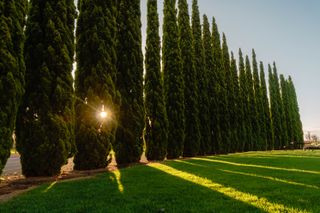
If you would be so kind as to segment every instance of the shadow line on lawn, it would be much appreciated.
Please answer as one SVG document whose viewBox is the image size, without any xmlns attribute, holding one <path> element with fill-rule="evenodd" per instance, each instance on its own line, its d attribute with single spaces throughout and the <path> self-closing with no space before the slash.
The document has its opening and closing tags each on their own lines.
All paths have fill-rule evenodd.
<svg viewBox="0 0 320 213">
<path fill-rule="evenodd" d="M 203 177 L 184 171 L 175 168 L 168 165 L 158 163 L 154 163 L 148 165 L 148 166 L 174 176 L 198 185 L 200 185 L 209 189 L 220 193 L 226 196 L 235 200 L 243 202 L 251 205 L 263 211 L 270 212 L 305 212 L 304 210 L 296 209 L 290 207 L 286 207 L 285 205 L 279 203 L 273 202 L 268 201 L 265 197 L 259 197 L 253 194 L 243 192 L 231 187 L 227 187 L 223 185 Z"/>
<path fill-rule="evenodd" d="M 287 168 L 271 166 L 260 165 L 254 164 L 238 163 L 224 160 L 220 160 L 211 158 L 192 158 L 195 160 L 205 161 L 209 162 L 225 164 L 242 167 L 249 167 L 266 169 L 275 170 L 286 171 L 291 172 L 295 172 L 313 174 L 320 174 L 320 171 L 306 170 L 291 168 Z"/>
</svg>

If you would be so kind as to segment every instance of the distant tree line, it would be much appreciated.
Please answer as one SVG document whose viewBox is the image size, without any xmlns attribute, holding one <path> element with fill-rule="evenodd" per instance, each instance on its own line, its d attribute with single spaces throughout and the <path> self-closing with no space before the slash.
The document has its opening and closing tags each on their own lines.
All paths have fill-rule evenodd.
<svg viewBox="0 0 320 213">
<path fill-rule="evenodd" d="M 148 9 L 145 57 L 143 59 L 141 27 L 140 0 L 125 1 L 121 0 L 100 1 L 96 0 L 78 0 L 78 15 L 73 0 L 60 0 L 50 1 L 28 0 L 6 1 L 0 0 L 0 19 L 1 23 L 0 58 L 0 170 L 1 172 L 9 156 L 12 143 L 12 134 L 15 129 L 17 141 L 17 149 L 21 155 L 22 171 L 25 176 L 52 176 L 60 173 L 60 167 L 66 163 L 68 158 L 74 156 L 75 169 L 82 170 L 94 169 L 106 167 L 110 161 L 110 152 L 113 148 L 118 165 L 139 162 L 144 149 L 148 160 L 160 160 L 176 158 L 249 151 L 295 148 L 300 148 L 303 143 L 303 135 L 296 93 L 291 76 L 287 79 L 282 75 L 278 76 L 276 64 L 268 65 L 269 86 L 267 90 L 263 62 L 258 63 L 253 49 L 251 60 L 239 50 L 238 63 L 233 53 L 229 51 L 225 34 L 221 37 L 214 17 L 211 28 L 208 18 L 205 14 L 201 25 L 197 0 L 192 1 L 192 18 L 190 18 L 187 0 L 164 0 L 163 36 L 161 40 L 159 30 L 158 0 L 147 0 Z M 72 76 L 73 62 L 76 61 L 75 81 Z M 97 115 L 103 111 L 107 117 L 103 120 Z M 77 18 L 76 35 L 74 33 Z"/>
</svg>

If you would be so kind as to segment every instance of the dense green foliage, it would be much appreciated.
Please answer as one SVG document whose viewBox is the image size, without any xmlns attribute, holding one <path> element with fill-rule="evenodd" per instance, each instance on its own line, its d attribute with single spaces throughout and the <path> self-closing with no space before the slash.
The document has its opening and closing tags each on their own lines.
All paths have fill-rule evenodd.
<svg viewBox="0 0 320 213">
<path fill-rule="evenodd" d="M 231 148 L 230 146 L 232 152 L 238 152 L 240 151 L 240 147 L 239 147 L 241 139 L 241 128 L 242 130 L 240 117 L 241 113 L 240 102 L 241 100 L 239 96 L 239 85 L 238 70 L 235 58 L 234 57 L 233 52 L 231 52 L 231 60 L 230 75 L 231 75 L 229 79 L 230 93 L 228 96 L 228 101 L 230 109 L 230 126 L 232 133 L 232 143 Z"/>
<path fill-rule="evenodd" d="M 114 81 L 116 72 L 116 56 L 115 51 L 116 43 L 115 39 L 116 25 L 114 14 L 114 1 L 103 2 L 95 1 L 81 0 L 79 3 L 79 18 L 77 24 L 77 64 L 75 88 L 76 90 L 76 100 L 75 104 L 76 114 L 76 138 L 77 152 L 74 159 L 75 165 L 75 169 L 82 170 L 103 168 L 108 165 L 107 157 L 109 153 L 111 145 L 114 139 L 116 124 L 116 112 L 119 99 L 116 93 Z M 99 117 L 99 112 L 104 110 L 111 116 L 104 120 Z"/>
<path fill-rule="evenodd" d="M 129 1 L 121 0 L 118 10 L 118 43 L 117 54 L 118 58 L 117 67 L 117 73 L 116 88 L 120 91 L 121 97 L 121 104 L 119 116 L 119 123 L 116 135 L 116 140 L 114 144 L 114 151 L 115 149 L 117 163 L 124 164 L 135 162 L 139 162 L 143 149 L 143 133 L 145 117 L 144 113 L 143 96 L 143 58 L 141 46 L 142 44 L 141 32 L 140 1 L 136 0 Z"/>
<path fill-rule="evenodd" d="M 25 66 L 23 56 L 24 37 L 23 30 L 25 23 L 25 18 L 27 10 L 27 0 L 14 0 L 7 1 L 1 0 L 0 3 L 0 137 L 0 175 L 10 155 L 10 149 L 13 143 L 12 136 L 15 126 L 17 110 L 21 101 L 21 98 L 24 92 L 24 83 Z"/>
<path fill-rule="evenodd" d="M 166 106 L 169 124 L 168 135 L 168 153 L 167 158 L 176 158 L 182 155 L 183 151 L 185 134 L 185 126 L 184 83 L 184 79 L 181 67 L 181 59 L 179 43 L 179 32 L 177 23 L 176 10 L 175 8 L 176 0 L 165 0 L 164 3 L 163 37 L 162 52 L 162 65 L 164 76 L 166 102 Z"/>
<path fill-rule="evenodd" d="M 0 212 L 94 212 L 98 211 L 116 213 L 121 212 L 125 213 L 136 212 L 158 212 L 162 211 L 175 212 L 214 212 L 229 212 L 233 213 L 244 212 L 320 212 L 319 195 L 320 151 L 311 152 L 299 151 L 274 151 L 272 152 L 253 152 L 175 161 L 168 161 L 163 164 L 155 163 L 145 166 L 136 166 L 105 173 L 89 179 L 45 184 L 37 188 L 0 205 Z"/>
<path fill-rule="evenodd" d="M 221 112 L 220 119 L 222 133 L 223 143 L 223 153 L 227 153 L 234 152 L 233 149 L 234 144 L 237 139 L 236 138 L 235 132 L 231 124 L 234 112 L 232 95 L 233 97 L 233 82 L 232 77 L 230 57 L 225 34 L 223 32 L 222 45 L 222 60 L 221 69 L 216 71 L 220 71 L 220 78 L 219 82 L 220 86 L 220 96 L 219 96 L 221 104 L 220 105 Z M 218 32 L 217 28 L 216 30 L 217 31 L 213 30 L 213 39 L 220 39 L 220 37 L 214 34 L 214 32 Z M 214 45 L 214 52 L 219 53 L 220 48 L 216 45 Z M 219 44 L 215 40 L 212 42 Z"/>
<path fill-rule="evenodd" d="M 204 60 L 202 73 L 199 74 L 199 78 L 200 110 L 201 132 L 201 144 L 202 154 L 208 154 L 212 153 L 217 152 L 220 139 L 215 138 L 215 133 L 220 133 L 220 131 L 216 129 L 218 123 L 216 119 L 217 117 L 212 111 L 217 110 L 216 103 L 216 97 L 214 92 L 215 86 L 215 80 L 213 74 L 213 50 L 211 40 L 211 36 L 210 27 L 208 19 L 205 14 L 203 17 L 203 28 L 202 32 L 203 52 L 203 56 Z"/>
<path fill-rule="evenodd" d="M 164 160 L 167 153 L 167 136 L 168 123 L 165 104 L 164 93 L 163 77 L 161 72 L 160 51 L 159 21 L 157 9 L 157 0 L 148 0 L 148 20 L 146 44 L 145 63 L 146 74 L 145 77 L 145 99 L 146 121 L 145 139 L 146 143 L 146 157 L 150 160 Z"/>
<path fill-rule="evenodd" d="M 247 114 L 247 107 L 248 103 L 247 102 L 247 98 L 246 79 L 245 67 L 243 55 L 241 49 L 239 49 L 239 98 L 238 102 L 239 106 L 239 114 L 240 126 L 241 126 L 239 138 L 240 138 L 239 151 L 248 151 L 247 142 L 248 144 L 248 132 L 249 132 L 247 124 L 248 117 Z"/>
<path fill-rule="evenodd" d="M 289 100 L 289 107 L 292 112 L 290 116 L 292 116 L 291 121 L 292 119 L 291 128 L 291 134 L 289 137 L 290 142 L 293 142 L 293 147 L 296 148 L 302 148 L 304 143 L 303 136 L 302 122 L 301 122 L 297 97 L 294 85 L 291 77 L 290 75 L 287 81 L 288 92 Z"/>
<path fill-rule="evenodd" d="M 209 107 L 214 108 L 211 112 L 211 117 L 217 117 L 211 120 L 216 123 L 213 131 L 214 133 L 214 140 L 217 141 L 218 146 L 214 149 L 216 153 L 226 153 L 227 148 L 230 143 L 229 131 L 230 131 L 229 127 L 228 114 L 225 107 L 227 107 L 225 94 L 226 90 L 225 79 L 225 75 L 223 65 L 223 58 L 220 39 L 220 34 L 216 22 L 214 17 L 212 20 L 212 36 L 211 40 L 212 44 L 213 58 L 212 70 L 210 74 L 214 80 L 209 83 L 209 89 L 212 85 L 214 88 L 209 90 L 212 95 L 214 100 L 214 104 Z"/>
<path fill-rule="evenodd" d="M 58 174 L 62 165 L 66 163 L 68 157 L 74 152 L 73 113 L 73 98 L 72 75 L 71 75 L 74 51 L 74 27 L 75 11 L 74 0 L 45 1 L 33 0 L 30 3 L 30 10 L 28 16 L 26 32 L 25 54 L 26 72 L 26 91 L 19 112 L 17 120 L 17 148 L 21 156 L 22 171 L 25 176 L 49 176 Z"/>
<path fill-rule="evenodd" d="M 282 118 L 284 122 L 287 129 L 287 135 L 288 137 L 285 145 L 290 148 L 301 148 L 301 147 L 303 143 L 303 136 L 302 127 L 299 114 L 299 111 L 296 98 L 295 89 L 293 85 L 290 75 L 288 80 L 287 81 L 283 75 L 280 75 L 281 96 L 282 98 L 283 113 Z"/>
<path fill-rule="evenodd" d="M 271 112 L 273 125 L 274 139 L 274 149 L 280 149 L 284 148 L 286 141 L 284 140 L 286 140 L 284 135 L 287 134 L 285 129 L 284 128 L 283 124 L 284 122 L 282 114 L 283 108 L 280 88 L 279 79 L 275 63 L 273 65 L 273 69 L 272 69 L 270 64 L 268 67 L 269 71 L 269 80 L 270 100 Z"/>
<path fill-rule="evenodd" d="M 262 105 L 260 110 L 261 122 L 261 135 L 263 143 L 265 143 L 265 149 L 268 150 L 272 150 L 274 146 L 274 140 L 272 124 L 270 111 L 270 107 L 269 103 L 268 94 L 265 77 L 264 67 L 262 62 L 260 62 L 260 83 L 261 87 L 260 92 L 261 92 L 260 96 L 261 100 L 260 100 Z"/>
<path fill-rule="evenodd" d="M 252 114 L 253 118 L 252 121 L 254 129 L 255 134 L 254 141 L 254 149 L 252 150 L 266 150 L 265 146 L 265 142 L 263 142 L 262 130 L 263 122 L 264 124 L 263 115 L 264 117 L 262 103 L 261 92 L 258 63 L 257 63 L 255 51 L 253 49 L 252 51 L 252 60 L 253 80 L 253 89 L 254 95 L 253 100 L 254 108 Z"/>
<path fill-rule="evenodd" d="M 194 59 L 195 58 L 192 33 L 190 25 L 190 21 L 188 9 L 188 5 L 186 0 L 178 0 L 178 7 L 179 11 L 178 16 L 179 40 L 180 49 L 181 53 L 181 66 L 185 84 L 184 90 L 185 104 L 185 136 L 184 145 L 183 156 L 188 157 L 196 156 L 198 154 L 200 147 L 200 132 L 198 100 L 198 89 L 197 76 Z"/>
<path fill-rule="evenodd" d="M 247 127 L 247 149 L 251 151 L 252 150 L 256 150 L 255 144 L 256 140 L 256 134 L 255 127 L 256 123 L 255 110 L 255 98 L 254 93 L 253 80 L 250 62 L 248 56 L 246 56 L 245 61 L 245 70 L 246 80 L 245 87 L 246 85 L 247 103 L 247 107 L 246 105 L 247 111 L 247 115 L 246 113 L 247 121 L 246 123 Z"/>
<path fill-rule="evenodd" d="M 202 35 L 200 17 L 199 9 L 197 0 L 192 0 L 192 30 L 194 50 L 194 64 L 196 71 L 196 77 L 198 89 L 198 102 L 199 120 L 200 136 L 201 134 L 200 141 L 200 145 L 199 154 L 203 155 L 212 153 L 212 144 L 210 138 L 211 134 L 210 127 L 209 100 L 208 95 L 208 78 L 207 71 L 205 66 L 205 62 L 204 51 L 202 40 Z"/>
</svg>

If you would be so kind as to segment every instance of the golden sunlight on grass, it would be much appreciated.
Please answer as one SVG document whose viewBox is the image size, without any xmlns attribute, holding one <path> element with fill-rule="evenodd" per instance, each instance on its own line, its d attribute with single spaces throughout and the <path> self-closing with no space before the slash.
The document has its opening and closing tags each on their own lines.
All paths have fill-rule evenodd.
<svg viewBox="0 0 320 213">
<path fill-rule="evenodd" d="M 258 165 L 252 164 L 238 163 L 227 161 L 215 159 L 201 158 L 192 158 L 195 160 L 199 160 L 211 162 L 226 164 L 237 166 L 246 167 L 262 168 L 266 169 L 279 170 L 284 171 L 297 172 L 313 174 L 320 174 L 320 172 L 318 171 L 304 170 L 300 169 L 288 168 L 277 167 L 269 166 Z"/>
<path fill-rule="evenodd" d="M 119 170 L 115 170 L 112 172 L 115 176 L 115 177 L 118 187 L 119 192 L 122 193 L 124 192 L 124 188 L 121 181 L 121 174 Z"/>
<path fill-rule="evenodd" d="M 260 175 L 251 173 L 239 172 L 235 171 L 227 170 L 220 169 L 220 171 L 221 171 L 233 174 L 238 174 L 246 176 L 256 177 L 270 180 L 283 183 L 288 184 L 294 185 L 301 186 L 309 188 L 320 189 L 318 186 L 306 184 L 292 181 L 278 178 L 267 176 Z"/>
<path fill-rule="evenodd" d="M 52 182 L 43 192 L 45 193 L 47 192 L 52 188 L 53 188 L 54 185 L 56 185 L 57 181 Z"/>
<path fill-rule="evenodd" d="M 182 163 L 188 165 L 202 167 L 208 167 L 200 164 L 193 163 L 183 160 L 174 160 L 174 162 Z"/>
<path fill-rule="evenodd" d="M 218 183 L 212 182 L 211 180 L 197 176 L 193 174 L 178 170 L 169 166 L 163 164 L 157 163 L 147 164 L 153 168 L 154 168 L 171 175 L 202 186 L 223 194 L 224 195 L 236 200 L 249 204 L 258 208 L 264 211 L 275 213 L 276 212 L 293 212 L 297 213 L 300 212 L 307 212 L 302 210 L 287 207 L 281 204 L 269 202 L 266 198 L 260 197 L 247 193 L 242 192 L 235 189 L 231 187 L 227 187 L 222 185 Z"/>
</svg>

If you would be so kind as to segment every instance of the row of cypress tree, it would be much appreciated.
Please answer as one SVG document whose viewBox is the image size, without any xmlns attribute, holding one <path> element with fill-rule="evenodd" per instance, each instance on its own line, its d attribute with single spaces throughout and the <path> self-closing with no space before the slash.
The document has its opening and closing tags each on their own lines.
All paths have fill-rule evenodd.
<svg viewBox="0 0 320 213">
<path fill-rule="evenodd" d="M 167 158 L 190 157 L 190 156 L 261 150 L 300 148 L 303 143 L 303 135 L 295 89 L 291 77 L 286 79 L 280 74 L 280 82 L 275 63 L 268 66 L 269 78 L 269 94 L 267 89 L 263 62 L 258 63 L 253 49 L 251 63 L 249 56 L 243 56 L 240 48 L 239 53 L 238 66 L 233 52 L 229 52 L 225 33 L 222 37 L 222 43 L 217 25 L 213 17 L 211 31 L 208 17 L 204 14 L 202 28 L 197 0 L 192 1 L 192 19 L 189 18 L 187 0 L 174 1 L 170 0 L 164 0 L 164 12 L 162 50 L 162 70 L 160 66 L 160 48 L 159 25 L 156 0 L 148 0 L 148 20 L 146 54 L 146 85 L 145 89 L 146 99 L 146 132 L 147 156 L 149 160 L 163 160 L 167 155 Z"/>
<path fill-rule="evenodd" d="M 239 67 L 232 52 L 230 57 L 225 34 L 221 44 L 219 30 L 213 18 L 211 31 L 208 18 L 204 15 L 202 28 L 197 0 L 192 1 L 192 17 L 190 21 L 187 0 L 178 0 L 178 14 L 175 0 L 165 0 L 162 45 L 159 33 L 159 19 L 157 9 L 157 0 L 148 0 L 148 20 L 145 61 L 142 54 L 140 0 L 112 0 L 103 2 L 96 0 L 79 0 L 76 38 L 74 33 L 77 14 L 73 0 L 51 0 L 47 1 L 33 0 L 4 1 L 0 0 L 1 17 L 0 66 L 1 115 L 0 126 L 0 171 L 6 163 L 12 144 L 12 132 L 16 129 L 17 148 L 21 156 L 22 169 L 25 176 L 41 176 L 58 174 L 62 165 L 67 162 L 68 157 L 74 156 L 75 168 L 81 170 L 101 168 L 107 166 L 110 160 L 110 150 L 113 149 L 118 163 L 125 164 L 139 161 L 142 153 L 145 139 L 146 147 L 146 155 L 149 160 L 162 160 L 168 158 L 225 153 L 240 151 L 280 149 L 290 146 L 289 141 L 294 141 L 295 149 L 302 144 L 302 129 L 295 89 L 291 78 L 286 79 L 281 74 L 279 82 L 276 66 L 271 69 L 269 64 L 269 83 L 270 99 L 268 96 L 262 62 L 259 75 L 254 52 L 251 65 L 248 56 L 245 60 L 239 51 Z M 98 114 L 101 110 L 109 114 L 106 120 L 99 119 Z M 74 57 L 77 63 L 74 82 L 72 75 Z M 145 78 L 143 74 L 143 62 L 145 66 Z"/>
</svg>

